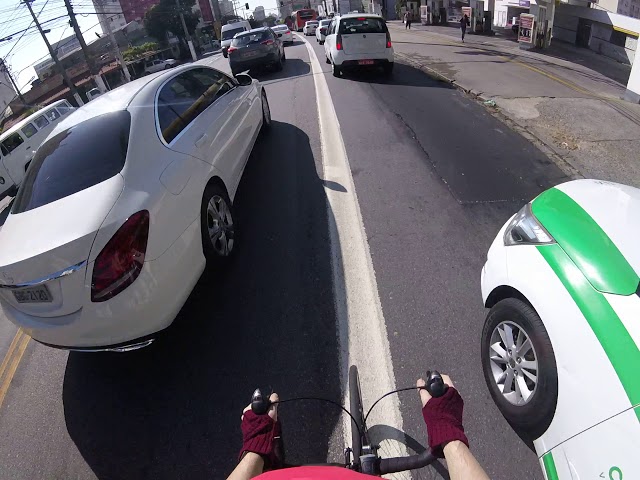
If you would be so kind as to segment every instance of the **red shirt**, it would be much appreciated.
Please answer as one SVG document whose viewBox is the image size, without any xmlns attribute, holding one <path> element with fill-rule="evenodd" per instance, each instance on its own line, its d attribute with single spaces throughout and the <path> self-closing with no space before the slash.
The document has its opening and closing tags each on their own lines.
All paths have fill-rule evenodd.
<svg viewBox="0 0 640 480">
<path fill-rule="evenodd" d="M 371 476 L 355 472 L 346 468 L 326 466 L 312 466 L 306 467 L 287 468 L 268 472 L 258 476 L 257 479 L 264 480 L 369 480 L 373 478 Z"/>
</svg>

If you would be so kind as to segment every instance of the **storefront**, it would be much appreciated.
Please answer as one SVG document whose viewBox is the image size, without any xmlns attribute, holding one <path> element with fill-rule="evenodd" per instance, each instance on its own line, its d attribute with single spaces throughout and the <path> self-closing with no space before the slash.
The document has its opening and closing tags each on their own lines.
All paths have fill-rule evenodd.
<svg viewBox="0 0 640 480">
<path fill-rule="evenodd" d="M 530 13 L 531 6 L 536 4 L 536 0 L 495 0 L 495 6 L 494 25 L 499 27 L 508 28 L 512 28 L 513 25 L 517 25 L 516 21 L 519 19 L 520 14 L 526 13 L 524 14 Z"/>
</svg>

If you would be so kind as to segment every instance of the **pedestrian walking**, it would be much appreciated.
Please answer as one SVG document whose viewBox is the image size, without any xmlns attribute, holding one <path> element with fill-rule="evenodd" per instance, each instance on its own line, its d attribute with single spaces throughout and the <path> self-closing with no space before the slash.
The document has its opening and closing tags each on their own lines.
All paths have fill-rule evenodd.
<svg viewBox="0 0 640 480">
<path fill-rule="evenodd" d="M 411 29 L 411 25 L 412 21 L 411 13 L 409 12 L 408 12 L 406 14 L 406 23 L 405 25 L 406 29 Z"/>
<path fill-rule="evenodd" d="M 466 32 L 467 26 L 470 24 L 468 16 L 466 14 L 461 18 L 460 23 L 462 41 L 464 44 L 464 39 Z"/>
</svg>

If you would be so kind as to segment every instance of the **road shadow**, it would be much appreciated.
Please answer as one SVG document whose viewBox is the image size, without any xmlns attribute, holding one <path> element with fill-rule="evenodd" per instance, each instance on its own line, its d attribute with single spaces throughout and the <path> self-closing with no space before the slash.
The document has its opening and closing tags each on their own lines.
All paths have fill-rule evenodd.
<svg viewBox="0 0 640 480">
<path fill-rule="evenodd" d="M 271 385 L 282 397 L 317 396 L 341 400 L 339 354 L 333 296 L 325 189 L 319 177 L 308 135 L 293 125 L 273 121 L 271 132 L 260 138 L 249 161 L 235 199 L 236 215 L 241 235 L 236 260 L 217 278 L 199 282 L 171 328 L 151 347 L 126 354 L 69 354 L 62 390 L 67 431 L 83 457 L 99 479 L 225 479 L 235 465 L 241 445 L 240 415 L 256 386 Z M 341 425 L 340 410 L 295 401 L 280 408 L 288 463 L 327 461 L 328 441 L 336 426 Z M 282 155 L 282 144 L 294 149 L 297 155 Z"/>
<path fill-rule="evenodd" d="M 421 70 L 411 65 L 397 61 L 394 64 L 394 69 L 391 76 L 385 76 L 380 69 L 372 68 L 368 69 L 347 71 L 343 73 L 341 78 L 345 80 L 374 84 L 405 86 L 420 87 L 439 88 L 450 89 L 455 88 L 449 83 L 437 80 L 431 77 Z"/>
<path fill-rule="evenodd" d="M 274 80 L 280 80 L 309 74 L 311 71 L 309 63 L 299 58 L 288 58 L 283 65 L 283 70 L 279 71 L 276 71 L 272 68 L 267 68 L 267 67 L 250 71 L 250 75 L 262 82 L 266 82 Z"/>
</svg>

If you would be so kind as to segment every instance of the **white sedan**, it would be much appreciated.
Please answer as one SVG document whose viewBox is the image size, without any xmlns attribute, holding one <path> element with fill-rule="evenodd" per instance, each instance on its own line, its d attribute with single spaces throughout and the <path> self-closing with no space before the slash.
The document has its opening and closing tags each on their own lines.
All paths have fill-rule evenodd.
<svg viewBox="0 0 640 480">
<path fill-rule="evenodd" d="M 144 70 L 145 74 L 156 73 L 156 72 L 175 67 L 177 65 L 177 61 L 174 59 L 165 59 L 167 60 L 160 59 L 155 60 L 150 60 L 145 63 Z"/>
<path fill-rule="evenodd" d="M 305 36 L 314 35 L 318 26 L 318 21 L 313 20 L 311 21 L 307 21 L 303 27 L 303 33 Z"/>
<path fill-rule="evenodd" d="M 331 20 L 329 19 L 325 19 L 320 21 L 317 28 L 316 29 L 315 35 L 316 37 L 316 41 L 321 45 L 323 45 L 326 37 L 328 27 L 331 22 Z"/>
<path fill-rule="evenodd" d="M 548 479 L 606 478 L 640 478 L 640 278 L 640 220 L 640 189 L 599 180 L 576 180 L 547 190 L 525 206 L 505 224 L 491 246 L 481 276 L 483 301 L 489 310 L 482 333 L 481 352 L 484 375 L 492 397 L 507 420 L 521 435 L 532 440 Z"/>
<path fill-rule="evenodd" d="M 126 351 L 151 344 L 157 333 L 170 325 L 206 267 L 217 272 L 235 250 L 234 195 L 259 132 L 271 123 L 269 104 L 261 83 L 242 73 L 234 79 L 213 68 L 189 65 L 137 80 L 96 98 L 61 122 L 37 151 L 0 234 L 0 304 L 5 316 L 37 341 L 51 346 L 88 351 Z"/>
<path fill-rule="evenodd" d="M 275 25 L 272 29 L 280 39 L 283 43 L 287 43 L 291 44 L 294 41 L 292 32 L 287 25 Z"/>
</svg>

